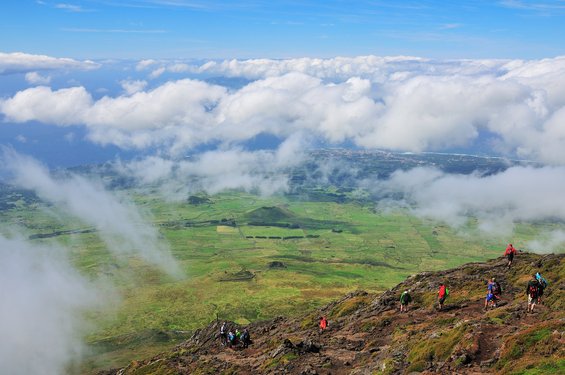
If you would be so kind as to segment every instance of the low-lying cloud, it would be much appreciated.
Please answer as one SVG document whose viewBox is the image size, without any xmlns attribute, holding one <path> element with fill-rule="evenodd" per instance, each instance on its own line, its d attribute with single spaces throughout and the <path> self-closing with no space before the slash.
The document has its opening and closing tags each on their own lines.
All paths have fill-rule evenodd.
<svg viewBox="0 0 565 375">
<path fill-rule="evenodd" d="M 18 238 L 6 238 L 0 234 L 0 297 L 2 301 L 0 312 L 0 373 L 17 375 L 38 374 L 46 374 L 53 375 L 66 373 L 74 362 L 76 366 L 84 349 L 82 342 L 82 336 L 86 331 L 87 324 L 83 315 L 87 310 L 102 307 L 101 289 L 78 274 L 68 262 L 63 249 L 41 245 L 33 245 Z"/>
<path fill-rule="evenodd" d="M 75 217 L 85 224 L 96 228 L 100 236 L 106 243 L 110 251 L 119 256 L 133 255 L 138 256 L 148 262 L 175 276 L 180 276 L 181 272 L 171 254 L 167 243 L 160 239 L 157 229 L 148 223 L 138 209 L 124 197 L 119 197 L 107 191 L 101 183 L 84 177 L 68 173 L 63 176 L 55 177 L 42 165 L 34 159 L 18 154 L 6 148 L 1 158 L 4 168 L 11 176 L 10 183 L 18 187 L 34 191 L 40 198 L 55 205 L 59 209 Z"/>
<path fill-rule="evenodd" d="M 203 191 L 212 194 L 231 189 L 236 189 L 268 196 L 278 193 L 283 193 L 289 191 L 289 171 L 304 161 L 306 157 L 307 137 L 296 136 L 286 139 L 275 151 L 260 150 L 256 151 L 248 151 L 238 148 L 205 152 L 187 160 L 174 160 L 157 156 L 151 156 L 134 161 L 114 163 L 114 167 L 121 175 L 134 178 L 138 186 L 145 186 L 158 187 L 163 197 L 168 200 L 176 201 L 185 200 L 188 194 Z"/>
<path fill-rule="evenodd" d="M 478 219 L 478 229 L 487 234 L 510 238 L 517 223 L 524 222 L 565 222 L 565 197 L 561 191 L 565 183 L 565 167 L 543 167 L 539 168 L 515 166 L 497 174 L 484 176 L 476 174 L 466 175 L 447 174 L 433 168 L 417 168 L 407 171 L 397 171 L 388 180 L 372 183 L 374 191 L 384 200 L 381 204 L 385 206 L 395 202 L 411 209 L 414 214 L 440 221 L 459 228 L 463 227 L 471 217 Z M 542 235 L 543 239 L 532 242 L 531 247 L 538 251 L 550 251 L 563 244 L 565 237 L 557 232 L 549 232 Z"/>
</svg>

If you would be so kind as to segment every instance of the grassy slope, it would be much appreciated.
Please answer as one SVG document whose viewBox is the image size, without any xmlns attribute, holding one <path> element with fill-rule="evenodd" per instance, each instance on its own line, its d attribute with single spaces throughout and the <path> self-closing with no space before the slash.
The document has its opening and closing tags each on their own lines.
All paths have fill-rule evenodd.
<svg viewBox="0 0 565 375">
<path fill-rule="evenodd" d="M 500 255 L 503 244 L 458 236 L 450 228 L 412 217 L 403 212 L 376 214 L 371 208 L 352 203 L 304 202 L 289 201 L 283 197 L 262 198 L 244 193 L 232 192 L 211 197 L 213 204 L 195 205 L 166 202 L 153 195 L 135 195 L 134 199 L 138 205 L 149 212 L 188 276 L 177 282 L 135 258 L 117 259 L 110 255 L 96 233 L 57 237 L 36 241 L 61 242 L 71 247 L 73 261 L 84 274 L 95 276 L 104 275 L 117 285 L 123 300 L 115 313 L 93 315 L 97 328 L 87 338 L 98 350 L 111 352 L 91 357 L 88 366 L 94 368 L 120 365 L 135 357 L 149 354 L 175 343 L 175 339 L 136 340 L 135 336 L 149 332 L 191 330 L 202 326 L 217 317 L 242 323 L 269 318 L 279 315 L 295 315 L 307 309 L 318 307 L 354 289 L 383 290 L 396 284 L 409 275 L 422 271 L 443 269 Z M 32 234 L 86 227 L 55 211 L 33 206 L 2 214 L 6 223 L 22 223 Z M 250 213 L 265 206 L 281 206 L 289 216 L 273 218 L 283 222 L 300 223 L 301 229 L 247 226 Z M 166 223 L 186 221 L 196 222 L 234 218 L 239 226 L 235 228 L 208 225 L 185 227 Z M 252 280 L 238 282 L 220 282 L 221 277 L 242 270 L 249 270 L 256 275 Z M 288 240 L 246 239 L 247 235 L 258 236 L 316 235 L 320 237 Z M 518 244 L 534 235 L 539 228 L 523 225 L 514 241 Z M 274 260 L 284 262 L 286 269 L 269 269 L 268 264 Z M 333 227 L 339 229 L 341 233 L 332 232 Z"/>
</svg>

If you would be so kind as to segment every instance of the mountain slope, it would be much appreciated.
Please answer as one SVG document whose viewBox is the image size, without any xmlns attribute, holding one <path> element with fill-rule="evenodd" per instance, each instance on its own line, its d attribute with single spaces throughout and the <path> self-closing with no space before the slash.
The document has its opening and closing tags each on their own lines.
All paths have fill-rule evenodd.
<svg viewBox="0 0 565 375">
<path fill-rule="evenodd" d="M 392 289 L 379 295 L 359 291 L 351 294 L 318 310 L 297 318 L 280 317 L 270 321 L 254 323 L 249 326 L 254 343 L 247 349 L 229 349 L 221 346 L 217 338 L 220 322 L 215 322 L 203 329 L 196 331 L 191 338 L 171 351 L 145 361 L 133 362 L 125 368 L 107 372 L 114 374 L 231 374 L 258 373 L 281 374 L 389 374 L 418 372 L 439 373 L 508 373 L 541 374 L 565 372 L 565 319 L 563 254 L 542 256 L 525 253 L 518 255 L 512 268 L 506 269 L 504 259 L 500 258 L 484 263 L 471 263 L 448 271 L 420 273 L 409 278 Z M 542 305 L 533 313 L 526 313 L 525 287 L 532 273 L 540 271 L 549 282 Z M 503 288 L 503 300 L 499 307 L 485 312 L 483 308 L 487 279 L 496 276 Z M 444 310 L 438 312 L 434 306 L 438 284 L 445 281 L 451 291 Z M 401 292 L 410 288 L 414 301 L 408 313 L 399 313 L 397 301 Z M 316 329 L 319 315 L 328 316 L 330 328 L 321 334 Z"/>
</svg>

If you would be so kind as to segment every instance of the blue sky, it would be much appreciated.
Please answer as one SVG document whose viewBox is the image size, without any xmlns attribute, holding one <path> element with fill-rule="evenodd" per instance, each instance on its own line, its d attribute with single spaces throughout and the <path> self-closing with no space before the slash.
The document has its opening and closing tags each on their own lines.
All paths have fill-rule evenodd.
<svg viewBox="0 0 565 375">
<path fill-rule="evenodd" d="M 0 21 L 2 37 L 0 48 L 3 52 L 22 52 L 88 59 L 118 58 L 270 58 L 354 56 L 361 55 L 407 55 L 437 58 L 521 58 L 530 59 L 562 55 L 565 36 L 565 1 L 528 0 L 394 1 L 375 0 L 369 1 L 266 1 L 262 0 L 224 1 L 180 0 L 92 0 L 81 1 L 24 0 L 1 2 Z"/>
</svg>

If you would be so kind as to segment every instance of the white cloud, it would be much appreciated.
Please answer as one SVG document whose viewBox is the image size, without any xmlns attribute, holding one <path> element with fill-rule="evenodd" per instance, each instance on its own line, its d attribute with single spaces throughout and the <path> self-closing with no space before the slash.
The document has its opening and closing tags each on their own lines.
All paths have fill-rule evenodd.
<svg viewBox="0 0 565 375">
<path fill-rule="evenodd" d="M 131 95 L 141 91 L 147 86 L 147 82 L 143 80 L 121 80 L 120 84 L 126 95 Z"/>
<path fill-rule="evenodd" d="M 72 69 L 85 70 L 90 70 L 99 68 L 100 64 L 88 60 L 80 61 L 68 58 L 57 58 L 49 56 L 28 54 L 19 52 L 9 53 L 4 53 L 0 52 L 0 74 L 24 73 L 28 72 L 44 70 Z"/>
<path fill-rule="evenodd" d="M 82 87 L 75 87 L 52 91 L 49 87 L 39 86 L 18 92 L 14 97 L 4 101 L 0 100 L 0 110 L 5 116 L 8 121 L 19 122 L 23 122 L 37 120 L 47 123 L 51 123 L 64 126 L 83 123 L 83 117 L 86 110 L 92 106 L 92 96 Z"/>
<path fill-rule="evenodd" d="M 86 9 L 78 5 L 65 3 L 59 3 L 54 5 L 55 8 L 58 9 L 64 10 L 70 12 L 78 13 L 85 12 L 90 12 L 91 10 L 90 9 Z"/>
<path fill-rule="evenodd" d="M 490 74 L 496 71 L 506 72 L 504 69 L 509 60 L 432 60 L 418 57 L 404 56 L 381 57 L 368 55 L 370 56 L 344 57 L 338 57 L 326 59 L 312 58 L 300 58 L 279 60 L 267 59 L 208 61 L 199 65 L 192 63 L 184 63 L 177 61 L 151 61 L 165 72 L 178 73 L 212 74 L 231 77 L 244 77 L 250 79 L 260 79 L 282 75 L 294 72 L 301 73 L 326 80 L 346 80 L 352 77 L 358 77 L 370 80 L 375 83 L 381 83 L 392 80 L 394 76 L 402 75 L 408 77 L 419 75 L 449 75 L 453 74 L 464 75 Z"/>
<path fill-rule="evenodd" d="M 28 83 L 32 84 L 36 84 L 45 85 L 50 83 L 52 78 L 48 75 L 44 76 L 40 74 L 37 72 L 29 72 L 25 74 L 25 79 Z"/>
<path fill-rule="evenodd" d="M 530 241 L 526 244 L 526 248 L 538 253 L 546 253 L 551 252 L 551 250 L 562 248 L 565 243 L 565 231 L 560 230 L 557 230 L 544 233 L 538 238 Z"/>
<path fill-rule="evenodd" d="M 389 180 L 377 182 L 371 184 L 377 192 L 383 196 L 398 196 L 399 192 L 405 201 L 412 207 L 415 214 L 444 222 L 457 227 L 462 227 L 471 216 L 478 220 L 480 230 L 488 234 L 506 237 L 511 236 L 515 224 L 522 221 L 531 222 L 550 220 L 565 221 L 565 197 L 562 193 L 562 187 L 565 183 L 565 167 L 547 167 L 542 168 L 526 167 L 512 167 L 501 173 L 486 176 L 445 174 L 434 168 L 418 168 L 407 171 L 396 171 Z M 553 250 L 558 243 L 563 243 L 559 236 L 553 235 L 554 241 L 544 243 L 553 246 L 549 250 Z M 542 251 L 538 243 L 537 250 Z"/>
<path fill-rule="evenodd" d="M 152 71 L 149 76 L 150 79 L 155 79 L 162 75 L 166 70 L 163 66 Z"/>
<path fill-rule="evenodd" d="M 102 183 L 71 174 L 57 178 L 53 177 L 45 167 L 33 159 L 16 153 L 8 149 L 4 149 L 0 159 L 4 168 L 12 177 L 10 184 L 34 191 L 41 199 L 53 203 L 58 208 L 74 216 L 87 225 L 93 226 L 98 230 L 101 237 L 107 244 L 110 251 L 119 256 L 128 255 L 135 255 L 151 263 L 176 276 L 181 275 L 177 264 L 171 255 L 167 243 L 159 239 L 159 234 L 156 228 L 149 224 L 139 210 L 124 197 L 119 197 L 104 189 Z"/>
<path fill-rule="evenodd" d="M 77 364 L 84 349 L 81 338 L 87 327 L 83 314 L 88 310 L 102 306 L 101 290 L 76 272 L 68 262 L 62 249 L 38 245 L 33 246 L 18 238 L 6 238 L 0 235 L 0 297 L 2 301 L 0 312 L 0 373 L 17 375 L 32 374 L 61 374 L 67 372 L 71 364 Z"/>
<path fill-rule="evenodd" d="M 194 146 L 216 140 L 225 143 L 241 142 L 261 134 L 271 134 L 284 138 L 300 132 L 311 134 L 331 144 L 349 141 L 366 148 L 380 148 L 418 152 L 468 147 L 488 133 L 491 146 L 500 152 L 553 164 L 565 164 L 565 136 L 561 130 L 565 112 L 565 57 L 533 61 L 472 60 L 464 61 L 434 61 L 408 57 L 384 58 L 366 56 L 355 58 L 229 61 L 204 63 L 196 70 L 254 77 L 262 77 L 239 89 L 230 89 L 196 80 L 169 81 L 151 90 L 140 91 L 145 81 L 130 83 L 129 95 L 113 97 L 107 96 L 95 101 L 83 87 L 77 87 L 53 91 L 45 87 L 23 90 L 12 97 L 0 101 L 0 110 L 8 121 L 21 122 L 33 120 L 61 125 L 82 124 L 89 128 L 89 139 L 99 143 L 138 148 L 157 147 L 177 155 Z M 147 61 L 139 63 L 163 73 L 167 68 L 159 62 Z M 173 70 L 183 71 L 192 69 L 176 61 Z"/>
<path fill-rule="evenodd" d="M 157 63 L 157 61 L 152 59 L 148 59 L 139 61 L 136 66 L 136 70 L 138 71 L 142 71 Z"/>
<path fill-rule="evenodd" d="M 305 137 L 299 136 L 294 136 L 289 138 L 274 151 L 257 151 L 251 152 L 236 148 L 206 152 L 193 159 L 176 161 L 155 156 L 151 156 L 141 160 L 115 164 L 116 170 L 123 175 L 134 178 L 142 186 L 158 187 L 165 199 L 170 200 L 185 200 L 189 193 L 203 191 L 213 194 L 230 189 L 238 189 L 267 196 L 277 193 L 287 191 L 289 187 L 288 175 L 289 169 L 304 161 L 306 145 Z"/>
</svg>

